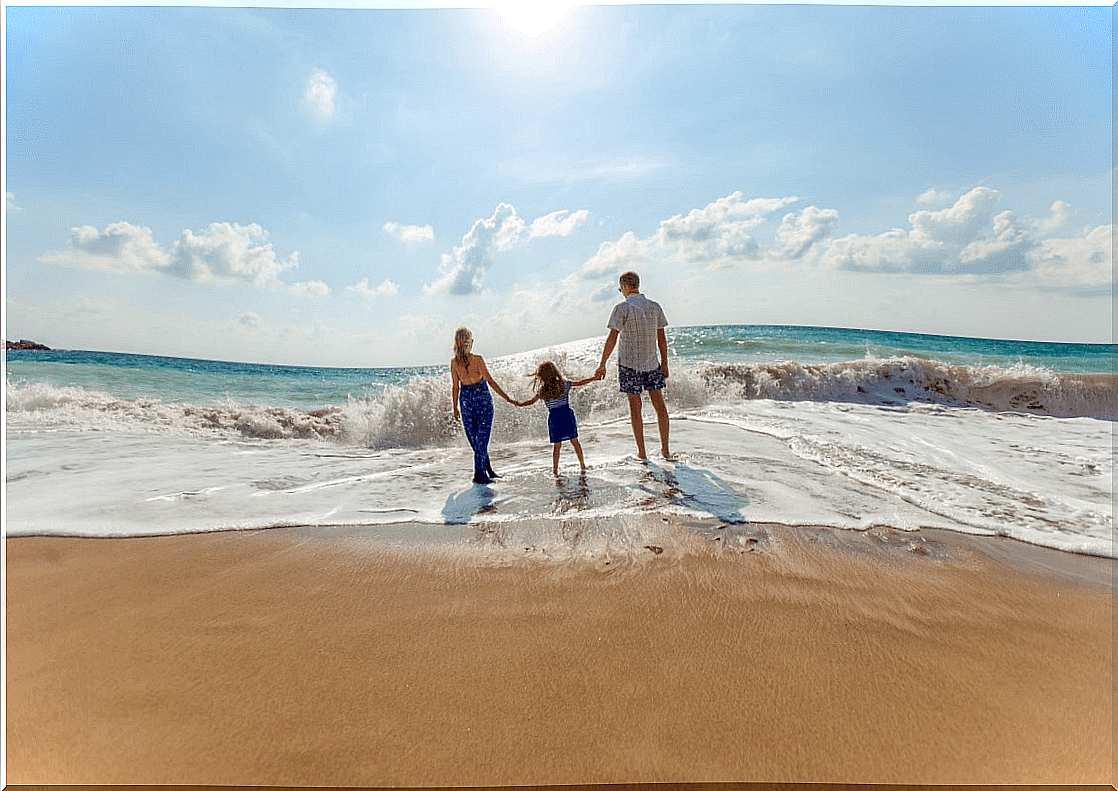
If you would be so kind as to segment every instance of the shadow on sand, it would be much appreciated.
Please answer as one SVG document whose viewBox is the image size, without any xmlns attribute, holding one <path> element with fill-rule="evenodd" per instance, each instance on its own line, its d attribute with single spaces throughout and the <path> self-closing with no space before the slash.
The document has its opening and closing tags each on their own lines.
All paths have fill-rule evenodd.
<svg viewBox="0 0 1118 791">
<path fill-rule="evenodd" d="M 445 524 L 452 525 L 465 525 L 477 514 L 490 512 L 496 510 L 495 500 L 497 493 L 487 485 L 477 484 L 462 492 L 449 495 L 442 511 Z"/>
<path fill-rule="evenodd" d="M 674 464 L 669 468 L 647 462 L 647 469 L 639 483 L 633 486 L 658 498 L 664 498 L 673 504 L 708 512 L 724 523 L 741 524 L 748 522 L 741 510 L 751 503 L 746 494 L 735 491 L 728 483 L 709 470 L 695 468 L 682 464 Z"/>
</svg>

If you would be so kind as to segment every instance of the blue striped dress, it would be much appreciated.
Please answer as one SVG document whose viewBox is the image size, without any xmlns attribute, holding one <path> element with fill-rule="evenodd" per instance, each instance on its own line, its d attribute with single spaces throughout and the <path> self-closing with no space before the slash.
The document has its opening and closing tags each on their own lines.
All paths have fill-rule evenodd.
<svg viewBox="0 0 1118 791">
<path fill-rule="evenodd" d="M 562 396 L 552 400 L 543 399 L 549 410 L 548 423 L 550 442 L 555 443 L 573 439 L 578 437 L 576 418 L 569 404 L 569 395 L 572 386 L 568 381 L 566 390 Z"/>
</svg>

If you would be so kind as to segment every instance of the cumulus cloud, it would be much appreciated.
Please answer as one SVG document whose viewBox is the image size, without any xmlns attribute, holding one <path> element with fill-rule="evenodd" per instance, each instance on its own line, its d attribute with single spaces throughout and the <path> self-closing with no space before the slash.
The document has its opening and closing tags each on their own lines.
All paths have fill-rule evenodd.
<svg viewBox="0 0 1118 791">
<path fill-rule="evenodd" d="M 5 212 L 17 213 L 23 210 L 15 204 L 15 197 L 13 193 L 6 191 L 5 194 Z"/>
<path fill-rule="evenodd" d="M 337 84 L 333 77 L 323 70 L 319 69 L 313 72 L 308 79 L 304 91 L 304 100 L 319 117 L 327 119 L 334 115 L 336 108 Z"/>
<path fill-rule="evenodd" d="M 917 197 L 917 202 L 923 205 L 944 205 L 951 201 L 954 196 L 950 192 L 938 190 L 931 188 L 926 191 Z"/>
<path fill-rule="evenodd" d="M 583 209 L 577 211 L 561 210 L 550 213 L 534 220 L 529 227 L 529 235 L 533 238 L 553 236 L 569 236 L 573 231 L 586 222 L 590 214 L 588 210 Z"/>
<path fill-rule="evenodd" d="M 760 246 L 751 234 L 751 230 L 764 223 L 770 215 L 790 204 L 798 201 L 798 197 L 742 199 L 741 191 L 737 191 L 726 197 L 718 199 L 700 209 L 693 209 L 686 215 L 676 215 L 662 222 L 654 238 L 660 247 L 669 252 L 675 259 L 695 263 L 722 265 L 759 258 Z"/>
<path fill-rule="evenodd" d="M 1033 226 L 1038 233 L 1047 235 L 1055 232 L 1064 227 L 1074 211 L 1074 207 L 1063 201 L 1057 200 L 1050 206 L 1050 213 L 1048 217 L 1040 218 L 1034 221 Z"/>
<path fill-rule="evenodd" d="M 608 241 L 601 244 L 597 252 L 564 281 L 569 287 L 581 281 L 607 278 L 612 279 L 627 269 L 637 269 L 650 262 L 659 260 L 697 264 L 706 267 L 722 267 L 759 259 L 762 254 L 761 244 L 751 235 L 753 230 L 767 221 L 769 216 L 799 199 L 795 197 L 743 199 L 738 191 L 685 214 L 678 214 L 660 223 L 655 233 L 645 238 L 639 238 L 630 230 L 615 242 Z M 811 207 L 818 215 L 808 212 L 801 221 L 812 225 L 801 230 L 802 234 L 817 233 L 816 228 L 828 228 L 832 221 L 827 213 Z M 611 297 L 607 287 L 594 297 L 603 300 Z M 785 234 L 791 238 L 793 231 L 790 224 L 796 220 L 785 218 L 790 225 Z M 802 243 L 807 250 L 811 243 L 805 238 Z"/>
<path fill-rule="evenodd" d="M 876 236 L 851 235 L 832 241 L 824 256 L 825 263 L 831 267 L 854 270 L 938 273 L 953 272 L 986 273 L 1003 272 L 1027 266 L 1023 257 L 1031 242 L 1012 212 L 995 213 L 1001 193 L 986 187 L 977 187 L 959 198 L 953 205 L 937 211 L 919 210 L 909 215 L 910 229 L 894 229 Z"/>
<path fill-rule="evenodd" d="M 294 253 L 285 261 L 278 260 L 271 243 L 266 242 L 267 232 L 256 223 L 244 226 L 235 223 L 215 222 L 204 232 L 198 234 L 186 229 L 174 246 L 167 273 L 197 282 L 231 283 L 237 281 L 250 282 L 257 286 L 278 285 L 280 272 L 298 267 L 298 254 Z"/>
<path fill-rule="evenodd" d="M 1113 284 L 1113 225 L 1100 226 L 1070 237 L 1047 236 L 1065 225 L 1074 208 L 1062 201 L 1053 202 L 1048 216 L 1039 219 L 1021 218 L 1009 210 L 997 210 L 1001 194 L 989 187 L 977 187 L 959 198 L 952 206 L 936 211 L 920 210 L 909 215 L 909 229 L 894 229 L 875 236 L 851 235 L 833 240 L 819 257 L 825 265 L 848 270 L 962 275 L 978 277 L 1000 277 L 1014 283 L 1040 285 L 1085 291 Z"/>
<path fill-rule="evenodd" d="M 66 250 L 51 252 L 39 257 L 42 263 L 131 274 L 159 273 L 202 283 L 226 284 L 241 281 L 261 287 L 282 285 L 278 279 L 281 272 L 298 267 L 298 253 L 293 253 L 287 260 L 278 260 L 271 244 L 266 242 L 267 232 L 257 224 L 243 225 L 217 221 L 198 234 L 186 229 L 168 252 L 154 240 L 151 229 L 121 221 L 109 224 L 103 231 L 91 226 L 72 227 L 70 247 Z"/>
<path fill-rule="evenodd" d="M 298 297 L 309 299 L 324 298 L 329 296 L 331 292 L 329 286 L 321 281 L 314 280 L 290 284 L 288 288 L 288 292 Z"/>
<path fill-rule="evenodd" d="M 420 226 L 416 225 L 401 225 L 392 221 L 384 223 L 383 230 L 406 245 L 415 245 L 434 240 L 433 226 L 429 225 Z"/>
<path fill-rule="evenodd" d="M 785 215 L 775 237 L 779 253 L 787 258 L 797 259 L 802 257 L 812 248 L 831 234 L 839 219 L 838 212 L 832 209 L 820 209 L 814 205 L 804 208 L 799 214 L 791 213 Z"/>
<path fill-rule="evenodd" d="M 122 221 L 109 224 L 102 232 L 92 226 L 72 227 L 70 249 L 48 253 L 40 257 L 39 262 L 55 265 L 79 268 L 96 269 L 120 273 L 152 273 L 166 271 L 172 257 L 155 242 L 150 228 Z"/>
<path fill-rule="evenodd" d="M 370 287 L 368 278 L 364 278 L 353 286 L 347 286 L 346 289 L 357 293 L 366 298 L 396 296 L 399 292 L 399 285 L 392 282 L 387 278 L 378 286 L 374 288 Z"/>
<path fill-rule="evenodd" d="M 1001 194 L 996 191 L 986 187 L 978 187 L 965 194 L 952 206 L 938 211 L 920 210 L 910 215 L 909 220 L 912 227 L 911 236 L 917 243 L 927 245 L 963 245 L 975 240 L 990 223 Z"/>
<path fill-rule="evenodd" d="M 583 264 L 580 270 L 568 277 L 565 282 L 572 284 L 578 281 L 595 280 L 615 276 L 626 270 L 637 268 L 649 259 L 649 255 L 654 251 L 654 240 L 639 239 L 630 230 L 615 242 L 608 241 L 601 243 L 597 252 Z"/>
<path fill-rule="evenodd" d="M 440 294 L 467 295 L 479 291 L 492 264 L 495 252 L 509 249 L 518 242 L 525 231 L 525 224 L 511 204 L 500 203 L 491 217 L 477 220 L 452 253 L 443 255 L 439 269 L 442 276 L 434 282 L 423 286 L 424 293 L 428 295 Z"/>
<path fill-rule="evenodd" d="M 1045 239 L 1029 254 L 1036 280 L 1041 285 L 1079 290 L 1096 289 L 1112 285 L 1114 268 L 1113 252 L 1115 239 L 1115 224 L 1099 226 L 1078 237 Z"/>
</svg>

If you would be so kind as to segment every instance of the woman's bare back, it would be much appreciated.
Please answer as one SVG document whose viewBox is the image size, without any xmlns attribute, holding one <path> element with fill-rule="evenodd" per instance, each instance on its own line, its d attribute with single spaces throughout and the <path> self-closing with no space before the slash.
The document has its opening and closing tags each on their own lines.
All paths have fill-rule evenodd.
<svg viewBox="0 0 1118 791">
<path fill-rule="evenodd" d="M 469 360 L 467 365 L 463 366 L 457 356 L 452 360 L 451 364 L 458 376 L 459 381 L 463 385 L 471 385 L 475 384 L 483 379 L 485 370 L 483 360 L 478 355 L 468 354 Z"/>
</svg>

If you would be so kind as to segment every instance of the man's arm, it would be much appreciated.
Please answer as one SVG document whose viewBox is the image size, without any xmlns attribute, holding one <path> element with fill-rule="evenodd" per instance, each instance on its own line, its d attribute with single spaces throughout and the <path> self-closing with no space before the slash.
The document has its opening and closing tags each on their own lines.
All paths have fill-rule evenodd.
<svg viewBox="0 0 1118 791">
<path fill-rule="evenodd" d="M 596 377 L 601 378 L 605 376 L 606 363 L 614 349 L 619 335 L 619 331 L 615 329 L 610 332 L 607 338 L 602 354 L 600 363 L 596 371 Z"/>
<path fill-rule="evenodd" d="M 669 374 L 666 332 L 662 327 L 657 330 L 657 342 L 659 350 L 661 362 L 661 367 L 664 378 L 668 378 Z"/>
</svg>

